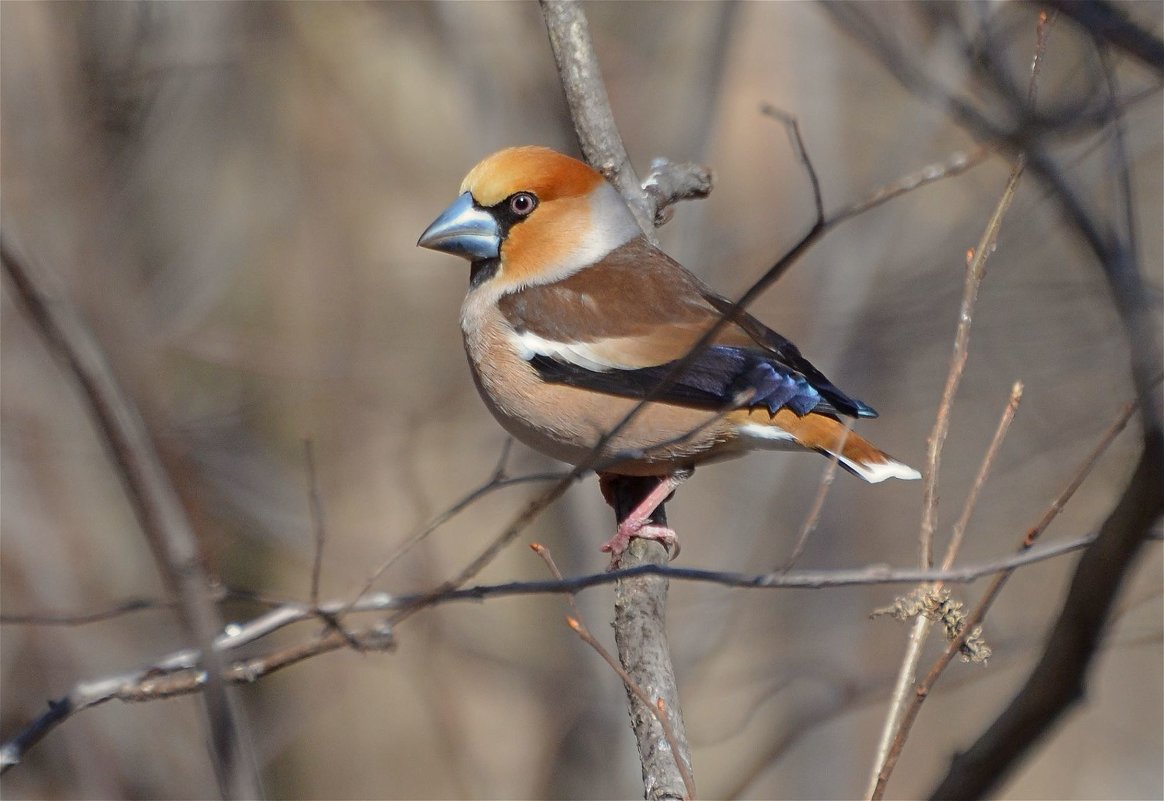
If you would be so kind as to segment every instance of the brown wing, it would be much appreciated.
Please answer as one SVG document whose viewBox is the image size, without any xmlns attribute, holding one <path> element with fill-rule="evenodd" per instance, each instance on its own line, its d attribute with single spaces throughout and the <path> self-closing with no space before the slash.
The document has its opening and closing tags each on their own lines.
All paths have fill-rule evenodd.
<svg viewBox="0 0 1164 801">
<path fill-rule="evenodd" d="M 528 287 L 501 297 L 499 307 L 518 335 L 518 346 L 546 379 L 637 398 L 654 389 L 676 360 L 682 358 L 732 305 L 712 292 L 700 280 L 641 237 L 613 250 L 602 261 L 553 284 Z M 771 412 L 786 406 L 803 415 L 810 411 L 874 416 L 868 406 L 849 398 L 803 358 L 793 344 L 745 313 L 724 327 L 663 394 L 660 399 L 715 408 L 731 405 L 741 392 L 747 391 L 750 406 L 767 406 Z"/>
</svg>

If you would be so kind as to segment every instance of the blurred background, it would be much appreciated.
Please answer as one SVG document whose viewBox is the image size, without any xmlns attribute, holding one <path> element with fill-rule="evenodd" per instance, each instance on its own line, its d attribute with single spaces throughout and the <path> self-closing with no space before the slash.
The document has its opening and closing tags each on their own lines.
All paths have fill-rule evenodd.
<svg viewBox="0 0 1164 801">
<path fill-rule="evenodd" d="M 535 3 L 4 3 L 0 33 L 3 236 L 61 280 L 144 415 L 201 536 L 209 569 L 228 586 L 307 601 L 313 552 L 303 440 L 311 439 L 329 539 L 323 562 L 322 597 L 347 598 L 418 527 L 488 478 L 506 439 L 473 390 L 456 323 L 468 272 L 462 261 L 413 247 L 475 161 L 501 147 L 535 142 L 578 154 L 539 11 Z M 745 290 L 812 222 L 812 194 L 782 127 L 758 111 L 767 102 L 797 116 L 831 210 L 975 144 L 938 106 L 914 99 L 817 4 L 688 2 L 586 5 L 615 116 L 640 175 L 656 155 L 711 164 L 718 182 L 709 200 L 683 205 L 660 234 L 665 249 L 729 297 Z M 407 620 L 394 654 L 329 653 L 242 688 L 266 792 L 272 798 L 620 798 L 642 792 L 621 682 L 564 624 L 564 599 L 547 595 L 443 606 Z M 668 621 L 700 793 L 708 797 L 851 798 L 863 792 L 908 627 L 868 613 L 891 602 L 899 587 L 745 591 L 673 582 Z M 1098 265 L 1033 178 L 1022 183 L 981 288 L 967 369 L 942 461 L 939 550 L 943 547 L 1015 380 L 1025 382 L 1025 398 L 971 522 L 960 563 L 980 563 L 1011 553 L 1132 393 L 1126 343 Z M 841 386 L 881 411 L 861 432 L 920 469 L 951 352 L 967 249 L 978 241 L 1010 168 L 995 156 L 969 172 L 910 193 L 835 229 L 752 308 Z M 2 595 L 4 613 L 82 612 L 164 592 L 156 566 L 71 377 L 34 332 L 5 277 L 2 286 Z M 1002 789 L 1006 798 L 1160 798 L 1164 721 L 1160 545 L 1150 544 L 1125 591 L 1084 702 Z M 217 794 L 197 698 L 88 709 L 50 735 L 0 785 L 6 798 L 206 798 Z M 925 794 L 1024 680 L 1063 597 L 1074 556 L 1026 568 L 1012 579 L 986 622 L 990 666 L 953 664 L 924 709 L 889 788 L 891 797 Z M 679 565 L 722 570 L 765 571 L 787 560 L 826 463 L 806 454 L 761 454 L 700 470 L 667 508 L 684 545 Z M 6 626 L 0 629 L 0 734 L 7 738 L 77 682 L 143 666 L 186 644 L 173 613 L 161 609 L 78 627 Z M 870 485 L 840 474 L 799 568 L 915 565 L 921 482 Z M 1022 84 L 1034 42 L 1034 6 L 879 4 L 877 12 L 931 72 L 989 110 L 993 98 L 969 77 L 949 25 L 988 43 Z M 567 575 L 602 571 L 613 520 L 591 477 L 573 488 L 478 578 L 485 582 L 546 578 L 545 567 L 522 543 L 544 542 Z M 1125 119 L 1143 268 L 1160 300 L 1163 101 L 1150 72 L 1116 57 L 1121 93 L 1138 96 Z M 375 584 L 396 593 L 424 590 L 458 572 L 540 488 L 526 485 L 490 495 L 413 549 Z M 1106 89 L 1095 48 L 1065 19 L 1052 29 L 1039 104 L 1069 120 Z M 1054 141 L 1072 182 L 1108 224 L 1120 221 L 1110 130 L 1079 127 Z M 1045 537 L 1071 538 L 1095 529 L 1122 488 L 1138 451 L 1133 422 Z M 609 640 L 612 589 L 592 589 L 580 598 L 591 630 Z M 552 462 L 515 444 L 510 473 L 556 469 Z M 1142 2 L 1124 8 L 1159 36 L 1162 5 Z M 227 620 L 256 615 L 256 606 L 225 604 Z M 985 582 L 954 591 L 972 605 Z"/>
</svg>

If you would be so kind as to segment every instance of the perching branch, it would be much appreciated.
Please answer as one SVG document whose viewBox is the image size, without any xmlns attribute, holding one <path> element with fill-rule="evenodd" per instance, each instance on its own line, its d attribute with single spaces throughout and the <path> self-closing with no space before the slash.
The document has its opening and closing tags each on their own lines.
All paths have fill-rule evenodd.
<svg viewBox="0 0 1164 801">
<path fill-rule="evenodd" d="M 617 583 L 614 630 L 627 691 L 632 728 L 635 732 L 643 774 L 644 796 L 649 800 L 694 797 L 690 755 L 666 633 L 665 614 L 668 585 L 665 579 L 646 576 Z M 648 182 L 640 184 L 627 155 L 611 110 L 583 11 L 575 0 L 541 0 L 541 7 L 560 78 L 584 157 L 619 190 L 650 242 L 658 244 L 653 227 L 666 221 L 665 208 L 681 197 L 705 196 L 711 189 L 711 172 L 687 164 L 684 170 L 668 169 L 668 162 L 656 162 Z M 667 552 L 659 543 L 636 538 L 619 560 L 625 566 L 666 564 Z M 611 483 L 618 524 L 644 496 L 642 480 L 626 479 Z M 664 718 L 632 688 L 648 687 L 666 713 Z M 665 506 L 660 503 L 652 518 L 665 525 Z"/>
<path fill-rule="evenodd" d="M 668 754 L 680 776 L 688 799 L 695 798 L 695 785 L 690 769 L 690 756 L 670 720 L 665 699 L 661 697 L 652 700 L 643 688 L 637 684 L 624 667 L 618 663 L 591 633 L 584 623 L 580 609 L 572 593 L 566 597 L 575 615 L 567 618 L 568 624 L 580 638 L 599 654 L 623 682 L 627 692 L 639 701 L 640 706 L 652 714 L 661 728 L 668 748 L 666 752 L 658 750 L 654 753 L 661 759 Z M 534 542 L 531 547 L 544 561 L 554 577 L 560 581 L 563 577 L 548 549 Z M 651 775 L 662 774 L 662 770 L 644 768 Z"/>
<path fill-rule="evenodd" d="M 585 161 L 601 172 L 619 191 L 626 201 L 644 233 L 653 241 L 656 211 L 636 176 L 615 123 L 584 13 L 576 0 L 541 0 L 540 4 L 561 82 Z"/>
</svg>

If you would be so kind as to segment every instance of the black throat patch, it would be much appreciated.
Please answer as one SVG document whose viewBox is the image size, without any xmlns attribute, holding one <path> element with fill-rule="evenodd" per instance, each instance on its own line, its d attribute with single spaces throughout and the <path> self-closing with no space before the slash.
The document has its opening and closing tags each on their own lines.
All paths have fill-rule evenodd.
<svg viewBox="0 0 1164 801">
<path fill-rule="evenodd" d="M 470 267 L 470 287 L 475 288 L 495 276 L 499 270 L 500 266 L 500 258 L 492 258 L 473 261 Z"/>
</svg>

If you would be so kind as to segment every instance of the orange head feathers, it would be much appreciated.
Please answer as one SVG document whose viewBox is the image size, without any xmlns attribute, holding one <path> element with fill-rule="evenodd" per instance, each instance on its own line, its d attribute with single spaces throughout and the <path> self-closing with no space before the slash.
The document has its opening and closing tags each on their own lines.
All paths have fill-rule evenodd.
<svg viewBox="0 0 1164 801">
<path fill-rule="evenodd" d="M 498 289 L 543 284 L 566 277 L 642 233 L 621 198 L 596 170 L 577 160 L 543 147 L 528 146 L 505 149 L 486 158 L 472 169 L 461 184 L 461 195 L 421 236 L 418 245 L 457 254 L 474 263 L 473 284 L 488 276 Z"/>
<path fill-rule="evenodd" d="M 460 191 L 470 193 L 481 206 L 492 207 L 521 190 L 531 193 L 544 203 L 564 198 L 583 198 L 604 181 L 602 175 L 582 162 L 547 148 L 538 146 L 524 146 L 504 149 L 485 158 L 470 170 L 461 184 Z"/>
</svg>

